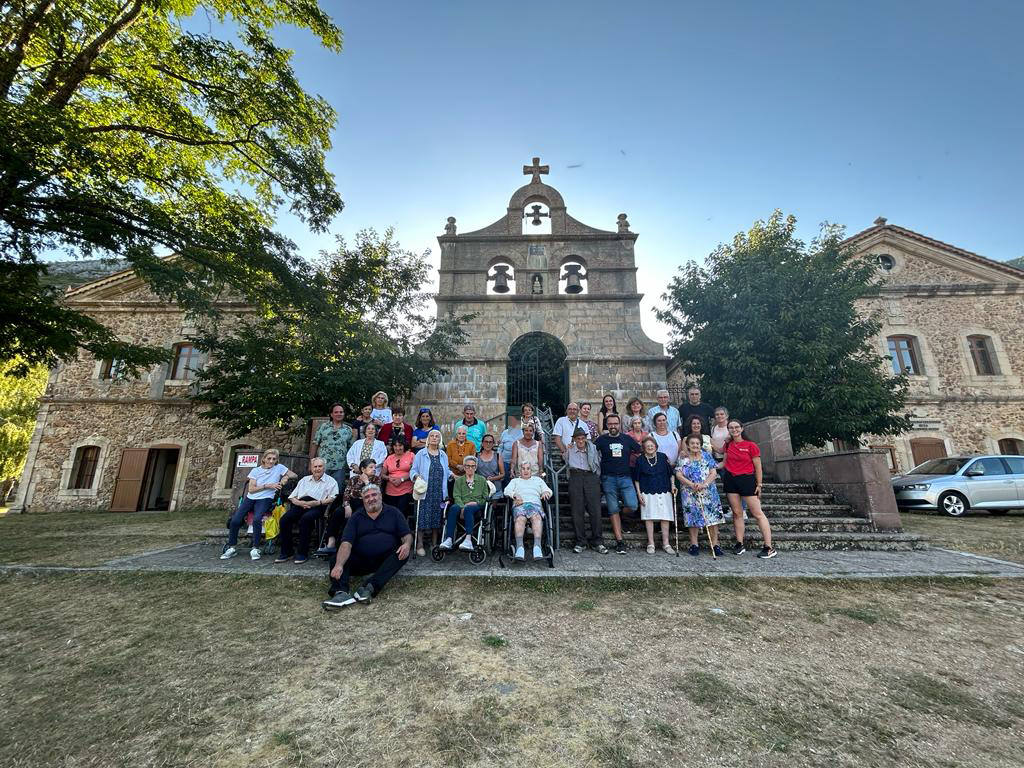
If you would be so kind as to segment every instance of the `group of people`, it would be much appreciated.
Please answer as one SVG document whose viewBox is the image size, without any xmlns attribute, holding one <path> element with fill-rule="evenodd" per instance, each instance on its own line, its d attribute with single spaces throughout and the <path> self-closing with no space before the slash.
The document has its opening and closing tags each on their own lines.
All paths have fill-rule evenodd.
<svg viewBox="0 0 1024 768">
<path fill-rule="evenodd" d="M 772 543 L 770 525 L 760 505 L 763 475 L 758 445 L 744 436 L 742 423 L 722 407 L 714 408 L 702 402 L 700 387 L 693 384 L 687 391 L 687 402 L 678 407 L 671 404 L 668 390 L 658 390 L 656 404 L 645 410 L 643 402 L 635 397 L 627 403 L 624 416 L 619 414 L 615 397 L 605 394 L 596 422 L 589 418 L 591 405 L 571 402 L 553 427 L 553 440 L 569 469 L 569 493 L 575 538 L 574 552 L 582 553 L 588 546 L 603 554 L 609 551 L 604 543 L 600 501 L 603 496 L 615 541 L 615 552 L 625 555 L 621 516 L 638 510 L 647 532 L 647 554 L 656 554 L 655 527 L 660 529 L 662 551 L 675 555 L 670 539 L 670 524 L 676 518 L 676 499 L 680 496 L 683 516 L 688 532 L 690 556 L 700 555 L 699 536 L 703 528 L 715 556 L 723 555 L 717 529 L 724 521 L 723 509 L 716 483 L 720 475 L 732 516 L 736 540 L 732 550 L 737 556 L 745 553 L 745 507 L 755 519 L 764 541 L 758 557 L 766 560 L 778 555 Z M 587 537 L 585 525 L 588 519 L 591 534 Z"/>
<path fill-rule="evenodd" d="M 452 550 L 460 518 L 465 532 L 457 548 L 470 551 L 482 544 L 474 539 L 474 524 L 489 500 L 508 499 L 512 521 L 515 560 L 525 560 L 524 536 L 528 524 L 533 532 L 533 559 L 540 559 L 546 500 L 554 493 L 544 480 L 545 435 L 533 404 L 523 404 L 521 417 L 513 416 L 497 440 L 478 417 L 474 406 L 466 405 L 447 446 L 429 408 L 420 408 L 411 425 L 402 406 L 391 407 L 386 392 L 377 392 L 355 420 L 347 421 L 345 406 L 335 403 L 313 437 L 310 470 L 288 494 L 288 510 L 279 518 L 281 548 L 276 563 L 308 561 L 316 522 L 326 518 L 323 545 L 315 552 L 331 562 L 328 610 L 370 600 L 405 563 L 413 549 L 424 557 L 427 545 Z M 671 406 L 667 389 L 657 392 L 657 404 L 646 409 L 639 397 L 630 400 L 621 416 L 614 397 L 606 394 L 596 414 L 589 403 L 568 403 L 565 414 L 556 421 L 550 438 L 567 466 L 576 554 L 590 547 L 605 555 L 600 498 L 605 501 L 617 553 L 626 554 L 621 518 L 638 510 L 647 532 L 647 553 L 655 554 L 655 523 L 660 529 L 662 551 L 675 555 L 669 536 L 679 495 L 689 536 L 689 554 L 699 555 L 699 532 L 704 528 L 716 556 L 723 554 L 716 529 L 725 519 L 716 483 L 720 472 L 737 534 L 733 553 L 744 554 L 744 505 L 754 517 L 765 540 L 759 558 L 774 558 L 770 527 L 760 507 L 762 475 L 759 446 L 744 437 L 742 424 L 721 407 L 713 409 L 701 401 L 700 387 L 692 386 L 682 407 Z M 284 486 L 298 476 L 280 463 L 279 451 L 269 448 L 249 475 L 245 492 L 229 523 L 229 537 L 221 559 L 236 556 L 239 530 L 250 512 L 253 516 L 251 559 L 261 558 L 261 524 Z M 349 589 L 352 576 L 372 574 L 355 593 Z"/>
</svg>

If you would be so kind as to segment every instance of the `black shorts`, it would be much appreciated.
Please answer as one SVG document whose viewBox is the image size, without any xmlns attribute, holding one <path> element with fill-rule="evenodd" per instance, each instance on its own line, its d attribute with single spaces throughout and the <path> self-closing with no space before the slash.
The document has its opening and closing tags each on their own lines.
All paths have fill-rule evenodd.
<svg viewBox="0 0 1024 768">
<path fill-rule="evenodd" d="M 724 468 L 722 472 L 723 482 L 723 487 L 726 494 L 733 493 L 745 497 L 755 496 L 756 486 L 756 478 L 754 474 L 733 475 Z"/>
</svg>

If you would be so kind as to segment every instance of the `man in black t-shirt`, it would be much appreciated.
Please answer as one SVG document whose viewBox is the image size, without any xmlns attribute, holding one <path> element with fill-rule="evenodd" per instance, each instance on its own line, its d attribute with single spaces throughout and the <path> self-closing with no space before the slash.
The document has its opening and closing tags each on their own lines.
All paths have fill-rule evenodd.
<svg viewBox="0 0 1024 768">
<path fill-rule="evenodd" d="M 336 610 L 356 602 L 368 603 L 381 592 L 387 583 L 408 562 L 412 541 L 412 535 L 404 516 L 395 507 L 383 505 L 380 487 L 371 484 L 364 488 L 362 494 L 363 508 L 351 516 L 344 530 L 334 565 L 330 572 L 330 598 L 321 603 L 326 610 Z M 349 594 L 350 576 L 371 574 L 354 594 Z"/>
<path fill-rule="evenodd" d="M 681 423 L 680 430 L 684 436 L 690 433 L 690 417 L 696 415 L 702 419 L 702 432 L 710 435 L 710 426 L 713 420 L 714 408 L 708 404 L 701 402 L 701 391 L 699 385 L 693 384 L 687 389 L 687 402 L 681 404 L 679 408 L 681 416 Z"/>
<path fill-rule="evenodd" d="M 635 511 L 638 507 L 638 499 L 632 479 L 632 472 L 629 461 L 630 453 L 641 453 L 641 447 L 630 435 L 620 432 L 620 420 L 618 414 L 608 414 L 605 418 L 605 426 L 608 431 L 597 438 L 594 444 L 600 454 L 601 486 L 616 542 L 616 554 L 626 554 L 626 549 L 623 539 L 620 512 L 621 507 Z"/>
</svg>

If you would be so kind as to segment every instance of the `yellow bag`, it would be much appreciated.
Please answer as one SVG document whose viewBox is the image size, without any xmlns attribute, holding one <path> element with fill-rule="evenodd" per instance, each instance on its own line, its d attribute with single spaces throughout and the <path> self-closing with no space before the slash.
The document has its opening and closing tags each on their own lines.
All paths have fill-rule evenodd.
<svg viewBox="0 0 1024 768">
<path fill-rule="evenodd" d="M 263 538 L 268 541 L 277 537 L 280 531 L 280 527 L 279 520 L 286 510 L 284 504 L 278 504 L 267 517 L 263 521 Z"/>
</svg>

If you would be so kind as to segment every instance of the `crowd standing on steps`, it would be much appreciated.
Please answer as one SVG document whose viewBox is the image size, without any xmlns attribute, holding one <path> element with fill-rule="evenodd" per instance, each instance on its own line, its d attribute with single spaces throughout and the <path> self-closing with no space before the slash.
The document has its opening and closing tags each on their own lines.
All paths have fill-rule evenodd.
<svg viewBox="0 0 1024 768">
<path fill-rule="evenodd" d="M 252 516 L 250 558 L 260 560 L 264 522 L 273 516 L 281 549 L 274 563 L 306 563 L 316 535 L 320 537 L 316 554 L 329 563 L 329 598 L 322 603 L 328 611 L 373 600 L 415 552 L 417 556 L 456 549 L 479 553 L 478 524 L 488 505 L 502 508 L 510 517 L 512 559 L 526 560 L 526 528 L 533 532 L 532 560 L 542 560 L 548 501 L 554 493 L 544 473 L 553 467 L 566 479 L 576 554 L 589 549 L 605 555 L 602 498 L 618 554 L 627 554 L 622 521 L 638 513 L 646 532 L 646 553 L 677 554 L 670 537 L 673 520 L 686 526 L 689 555 L 699 556 L 702 531 L 715 557 L 724 556 L 718 530 L 725 520 L 719 480 L 733 521 L 733 555 L 745 554 L 745 508 L 757 524 L 763 543 L 758 558 L 775 558 L 770 524 L 761 507 L 763 476 L 759 446 L 745 436 L 742 423 L 723 406 L 715 408 L 702 401 L 700 386 L 693 384 L 679 407 L 671 404 L 668 390 L 659 390 L 651 407 L 633 396 L 621 410 L 614 395 L 605 394 L 596 413 L 590 402 L 570 402 L 546 435 L 533 403 L 525 403 L 492 433 L 472 403 L 464 406 L 447 443 L 429 407 L 421 407 L 407 423 L 405 406 L 391 403 L 388 393 L 378 390 L 350 421 L 344 404 L 334 403 L 311 438 L 310 474 L 300 478 L 281 462 L 277 449 L 264 450 L 259 465 L 250 471 L 238 505 L 228 520 L 228 541 L 220 556 L 225 561 L 237 555 L 240 528 Z M 349 590 L 352 576 L 367 576 L 356 591 Z M 551 463 L 544 452 L 548 440 L 559 461 Z"/>
</svg>

